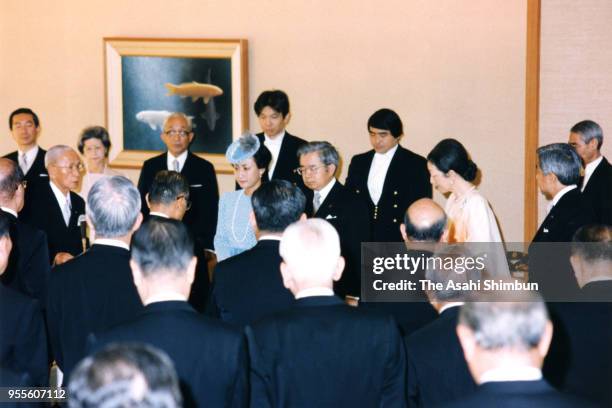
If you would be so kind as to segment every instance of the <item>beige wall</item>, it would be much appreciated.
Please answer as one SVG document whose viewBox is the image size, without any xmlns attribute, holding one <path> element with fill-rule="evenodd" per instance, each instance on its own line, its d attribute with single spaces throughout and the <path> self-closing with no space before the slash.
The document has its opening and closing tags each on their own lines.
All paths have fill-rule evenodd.
<svg viewBox="0 0 612 408">
<path fill-rule="evenodd" d="M 544 0 L 542 4 L 541 43 L 540 130 L 540 145 L 567 141 L 569 130 L 573 124 L 585 119 L 590 119 L 599 123 L 604 131 L 603 154 L 612 159 L 612 3 L 608 0 L 582 0 L 578 3 L 570 0 Z M 545 215 L 547 201 L 540 195 L 539 205 L 540 222 Z"/>
<path fill-rule="evenodd" d="M 375 109 L 385 106 L 396 110 L 404 120 L 406 137 L 402 144 L 424 156 L 442 138 L 455 137 L 464 143 L 483 172 L 482 192 L 490 199 L 507 241 L 523 240 L 523 161 L 526 1 L 495 0 L 433 1 L 426 0 L 364 1 L 256 1 L 150 0 L 145 1 L 1 0 L 0 9 L 0 118 L 6 118 L 12 109 L 25 104 L 40 113 L 44 129 L 40 142 L 45 147 L 58 143 L 73 143 L 81 127 L 104 122 L 104 99 L 102 37 L 111 36 L 218 38 L 246 38 L 249 42 L 249 81 L 250 105 L 261 90 L 274 87 L 286 90 L 291 97 L 293 116 L 289 131 L 310 140 L 328 139 L 338 147 L 345 159 L 342 180 L 352 154 L 370 149 L 364 122 Z M 0 151 L 6 152 L 15 148 L 7 136 L 0 139 Z M 222 189 L 231 189 L 231 176 L 221 176 Z M 258 130 L 255 118 L 251 113 L 251 130 Z"/>
</svg>

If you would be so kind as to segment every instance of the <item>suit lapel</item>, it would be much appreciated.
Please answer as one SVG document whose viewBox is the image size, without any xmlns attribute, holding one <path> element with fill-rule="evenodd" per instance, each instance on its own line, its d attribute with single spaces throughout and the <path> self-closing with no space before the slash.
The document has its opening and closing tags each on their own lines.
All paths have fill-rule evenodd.
<svg viewBox="0 0 612 408">
<path fill-rule="evenodd" d="M 286 131 L 282 141 L 277 162 L 276 167 L 274 171 L 273 179 L 278 179 L 277 175 L 286 173 L 289 174 L 294 169 L 290 169 L 290 155 L 287 151 L 290 149 L 291 139 L 290 141 L 291 135 Z"/>
<path fill-rule="evenodd" d="M 315 217 L 325 219 L 328 215 L 332 215 L 335 209 L 335 206 L 338 201 L 338 197 L 340 193 L 342 187 L 340 183 L 336 179 L 334 185 L 325 199 L 321 204 L 318 211 L 314 215 Z"/>
</svg>

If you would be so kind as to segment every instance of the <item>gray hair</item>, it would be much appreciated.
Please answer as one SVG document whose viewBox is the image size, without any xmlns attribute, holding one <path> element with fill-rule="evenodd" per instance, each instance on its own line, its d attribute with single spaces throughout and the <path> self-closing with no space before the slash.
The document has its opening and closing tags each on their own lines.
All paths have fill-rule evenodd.
<svg viewBox="0 0 612 408">
<path fill-rule="evenodd" d="M 69 393 L 68 406 L 72 408 L 84 408 L 95 407 L 99 408 L 144 407 L 176 408 L 182 406 L 182 399 L 180 391 L 178 378 L 171 359 L 162 351 L 151 346 L 137 343 L 114 343 L 82 360 L 78 365 L 71 376 L 68 386 Z"/>
<path fill-rule="evenodd" d="M 340 243 L 338 234 L 334 227 L 328 222 L 321 219 L 313 218 L 306 220 L 297 222 L 289 226 L 284 232 L 280 243 L 279 252 L 285 263 L 289 264 L 299 271 L 299 275 L 303 276 L 316 274 L 322 277 L 330 278 L 335 270 L 340 254 Z"/>
<path fill-rule="evenodd" d="M 191 132 L 192 130 L 192 121 L 190 117 L 185 114 L 181 112 L 174 112 L 169 115 L 166 118 L 163 123 L 162 132 L 166 129 L 167 124 L 171 119 L 178 118 L 182 118 L 186 121 L 187 127 L 186 131 Z"/>
<path fill-rule="evenodd" d="M 339 154 L 335 147 L 328 142 L 324 141 L 313 141 L 305 144 L 300 147 L 297 152 L 297 156 L 300 157 L 303 155 L 314 152 L 318 152 L 319 157 L 322 163 L 326 165 L 334 164 L 338 169 L 339 163 Z"/>
<path fill-rule="evenodd" d="M 580 176 L 580 172 L 582 164 L 580 157 L 572 146 L 566 143 L 555 143 L 540 147 L 537 150 L 539 167 L 544 175 L 552 173 L 556 175 L 560 183 L 566 186 L 578 183 Z"/>
<path fill-rule="evenodd" d="M 68 151 L 73 151 L 75 150 L 66 145 L 55 145 L 47 150 L 45 155 L 44 162 L 45 168 L 47 168 L 51 165 L 55 163 L 62 155 Z"/>
<path fill-rule="evenodd" d="M 536 348 L 545 332 L 548 316 L 545 304 L 537 294 L 533 293 L 518 301 L 508 302 L 497 302 L 492 299 L 485 302 L 475 302 L 465 303 L 461 308 L 459 319 L 459 324 L 468 327 L 474 334 L 475 340 L 478 345 L 487 350 L 512 349 L 525 351 Z"/>
<path fill-rule="evenodd" d="M 90 190 L 87 199 L 87 212 L 90 219 L 94 226 L 96 232 L 96 236 L 100 238 L 114 238 L 127 235 L 131 230 L 135 224 L 141 208 L 141 198 L 139 192 L 129 179 L 122 176 L 115 176 L 111 177 L 105 177 L 97 181 Z"/>
<path fill-rule="evenodd" d="M 583 142 L 587 144 L 593 139 L 597 139 L 597 147 L 599 151 L 603 143 L 603 133 L 602 129 L 599 124 L 591 120 L 585 120 L 576 124 L 571 128 L 570 132 L 579 134 Z"/>
</svg>

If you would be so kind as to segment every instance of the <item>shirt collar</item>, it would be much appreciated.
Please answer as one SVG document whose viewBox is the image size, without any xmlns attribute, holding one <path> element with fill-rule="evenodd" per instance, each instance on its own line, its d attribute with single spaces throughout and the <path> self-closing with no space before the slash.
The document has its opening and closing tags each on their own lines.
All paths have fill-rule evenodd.
<svg viewBox="0 0 612 408">
<path fill-rule="evenodd" d="M 51 181 L 50 180 L 50 185 L 53 192 L 56 198 L 60 204 L 63 204 L 67 202 L 70 204 L 70 192 L 66 195 L 64 195 L 60 189 Z"/>
<path fill-rule="evenodd" d="M 489 370 L 482 374 L 479 380 L 481 384 L 488 382 L 517 381 L 536 381 L 542 379 L 542 373 L 539 368 L 527 366 L 521 367 L 500 367 Z"/>
<path fill-rule="evenodd" d="M 174 171 L 174 163 L 173 165 L 174 160 L 178 160 L 179 164 L 179 171 L 182 171 L 183 168 L 187 158 L 188 152 L 188 150 L 187 149 L 177 157 L 174 157 L 168 150 L 167 155 L 167 168 L 172 171 Z"/>
<path fill-rule="evenodd" d="M 576 188 L 578 186 L 574 184 L 565 187 L 556 194 L 553 198 L 551 202 L 549 210 L 558 203 L 561 198 L 568 192 Z"/>
<path fill-rule="evenodd" d="M 3 211 L 12 215 L 16 218 L 18 218 L 18 213 L 12 209 L 7 207 L 1 206 L 0 205 L 0 209 Z"/>
<path fill-rule="evenodd" d="M 380 159 L 391 160 L 393 157 L 399 146 L 399 143 L 392 148 L 387 151 L 388 152 L 382 153 L 375 153 L 375 158 L 377 157 Z"/>
<path fill-rule="evenodd" d="M 335 176 L 327 185 L 320 190 L 319 189 L 320 203 L 323 203 L 331 190 L 335 184 L 336 181 Z"/>
<path fill-rule="evenodd" d="M 143 304 L 146 305 L 157 302 L 172 301 L 185 301 L 188 299 L 184 295 L 174 291 L 168 290 L 169 291 L 158 292 L 153 294 L 143 301 Z"/>
<path fill-rule="evenodd" d="M 441 314 L 446 310 L 452 308 L 452 307 L 461 306 L 465 303 L 463 302 L 451 302 L 444 304 L 445 305 L 440 308 L 439 314 Z"/>
<path fill-rule="evenodd" d="M 156 216 L 167 219 L 171 219 L 170 218 L 167 214 L 155 211 L 150 211 L 149 215 L 150 214 L 152 216 Z"/>
<path fill-rule="evenodd" d="M 264 240 L 273 240 L 280 241 L 281 239 L 281 237 L 280 236 L 270 235 L 264 235 L 259 238 L 259 241 Z"/>
<path fill-rule="evenodd" d="M 122 241 L 114 239 L 108 238 L 98 238 L 94 240 L 93 244 L 96 245 L 104 245 L 122 248 L 128 250 L 129 252 L 130 248 L 129 245 Z"/>
<path fill-rule="evenodd" d="M 36 146 L 30 149 L 26 152 L 24 152 L 18 149 L 18 156 L 25 154 L 28 163 L 32 163 L 38 153 L 39 148 L 37 144 Z"/>
<path fill-rule="evenodd" d="M 264 133 L 264 140 L 265 144 L 281 145 L 285 135 L 286 131 L 284 129 L 283 131 L 273 138 L 269 137 L 268 135 Z"/>
<path fill-rule="evenodd" d="M 322 296 L 334 296 L 334 293 L 332 289 L 327 287 L 311 287 L 298 292 L 295 296 L 296 299 L 305 298 L 305 297 Z"/>
</svg>

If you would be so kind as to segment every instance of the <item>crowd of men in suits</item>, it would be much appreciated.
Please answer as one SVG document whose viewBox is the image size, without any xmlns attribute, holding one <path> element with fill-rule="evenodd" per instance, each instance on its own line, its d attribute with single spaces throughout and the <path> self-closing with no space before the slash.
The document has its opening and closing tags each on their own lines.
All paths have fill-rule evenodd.
<svg viewBox="0 0 612 408">
<path fill-rule="evenodd" d="M 145 343 L 155 350 L 122 350 L 137 369 L 139 358 L 159 361 L 155 348 L 167 354 L 176 371 L 180 397 L 168 385 L 168 406 L 361 406 L 493 406 L 572 406 L 590 403 L 612 406 L 612 394 L 605 381 L 612 377 L 612 302 L 544 303 L 538 296 L 506 302 L 469 302 L 454 291 L 421 292 L 422 302 L 383 304 L 357 303 L 360 292 L 360 243 L 365 242 L 444 242 L 448 223 L 445 211 L 432 201 L 426 159 L 398 145 L 403 133 L 401 119 L 390 109 L 380 109 L 369 118 L 367 127 L 373 150 L 352 158 L 345 186 L 337 180 L 339 153 L 329 142 L 307 142 L 285 132 L 290 116 L 288 99 L 282 91 L 265 91 L 254 104 L 263 132 L 257 136 L 273 155 L 268 178 L 252 195 L 252 223 L 258 241 L 255 247 L 216 265 L 212 281 L 206 264 L 212 252 L 219 196 L 213 165 L 188 151 L 194 135 L 189 118 L 178 112 L 167 117 L 161 136 L 168 151 L 145 162 L 137 186 L 121 176 L 103 178 L 92 186 L 85 203 L 74 191 L 83 168 L 77 152 L 65 145 L 54 146 L 46 152 L 36 144 L 40 125 L 37 115 L 26 107 L 14 111 L 8 123 L 20 150 L 0 160 L 0 292 L 2 335 L 0 366 L 3 385 L 48 385 L 50 362 L 55 361 L 66 378 L 94 393 L 103 383 L 90 383 L 85 373 L 96 370 L 96 357 L 109 364 L 122 354 L 108 345 L 115 343 Z M 556 260 L 553 287 L 569 287 L 586 301 L 612 290 L 611 227 L 612 167 L 600 153 L 604 135 L 596 122 L 584 121 L 571 128 L 569 144 L 559 143 L 538 148 L 537 184 L 553 204 L 533 242 L 574 242 L 568 253 Z M 529 273 L 546 287 L 546 261 L 535 255 Z M 425 278 L 443 283 L 448 277 L 427 269 Z M 86 222 L 94 239 L 90 247 L 83 231 Z M 592 242 L 604 243 L 604 250 L 591 250 Z"/>
</svg>

